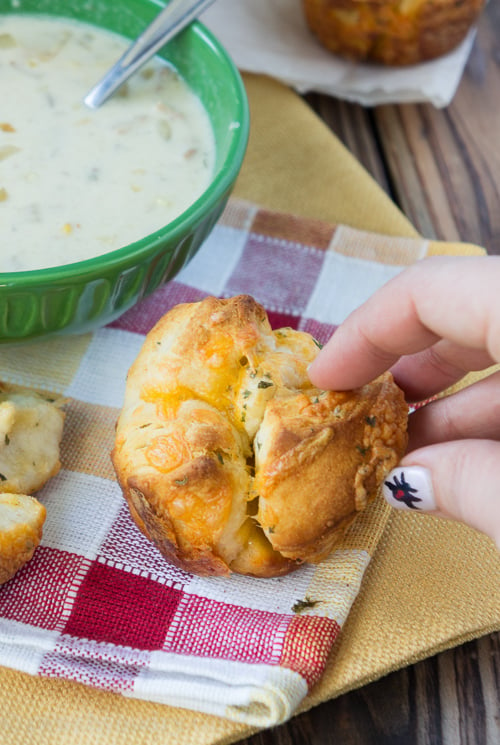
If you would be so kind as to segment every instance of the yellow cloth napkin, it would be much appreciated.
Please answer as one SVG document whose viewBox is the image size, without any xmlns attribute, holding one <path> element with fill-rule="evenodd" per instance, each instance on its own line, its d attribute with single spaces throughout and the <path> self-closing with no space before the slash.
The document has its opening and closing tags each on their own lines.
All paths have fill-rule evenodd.
<svg viewBox="0 0 500 745">
<path fill-rule="evenodd" d="M 382 503 L 377 503 L 375 518 L 384 529 L 358 595 L 324 676 L 303 703 L 302 710 L 445 648 L 500 628 L 500 559 L 489 541 L 463 526 L 392 511 Z M 388 235 L 406 237 L 416 236 L 415 230 L 354 159 L 296 95 L 278 83 L 265 78 L 246 76 L 252 119 L 252 131 L 248 154 L 234 195 L 271 209 L 290 212 L 300 217 L 316 218 Z M 1 668 L 0 718 L 3 743 L 34 741 L 43 745 L 161 743 L 210 745 L 234 742 L 252 733 L 252 728 L 213 716 L 130 699 L 59 679 L 47 680 Z M 481 253 L 473 246 L 430 243 L 426 253 Z"/>
</svg>

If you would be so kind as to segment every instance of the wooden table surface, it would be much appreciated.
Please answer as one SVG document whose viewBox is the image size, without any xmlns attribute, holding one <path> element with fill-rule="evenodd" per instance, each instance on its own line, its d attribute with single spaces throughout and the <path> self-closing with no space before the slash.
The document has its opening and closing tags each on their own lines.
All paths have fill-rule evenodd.
<svg viewBox="0 0 500 745">
<path fill-rule="evenodd" d="M 491 254 L 500 254 L 500 0 L 491 0 L 480 22 L 475 44 L 456 95 L 449 107 L 439 110 L 430 105 L 386 105 L 368 109 L 317 94 L 306 96 L 307 101 L 399 206 L 423 236 L 445 240 L 460 240 L 481 245 Z M 392 674 L 363 688 L 323 704 L 279 727 L 265 731 L 243 741 L 241 745 L 500 745 L 500 632 L 448 651 Z"/>
</svg>

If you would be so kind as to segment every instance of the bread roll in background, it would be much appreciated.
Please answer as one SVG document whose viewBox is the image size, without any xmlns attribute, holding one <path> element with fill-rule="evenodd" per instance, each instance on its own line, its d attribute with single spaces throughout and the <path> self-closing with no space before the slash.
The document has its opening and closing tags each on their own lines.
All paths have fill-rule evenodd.
<svg viewBox="0 0 500 745">
<path fill-rule="evenodd" d="M 464 38 L 476 21 L 486 0 L 302 0 L 307 23 L 322 45 L 335 54 L 353 59 L 396 66 L 417 64 L 443 55 L 454 49 Z"/>
<path fill-rule="evenodd" d="M 306 370 L 320 349 L 311 335 L 288 328 L 272 331 L 265 310 L 248 295 L 223 300 L 209 297 L 198 303 L 178 305 L 165 315 L 150 332 L 128 375 L 124 405 L 117 424 L 116 443 L 111 458 L 134 521 L 169 561 L 190 572 L 203 575 L 225 575 L 234 572 L 267 578 L 289 572 L 305 561 L 319 562 L 332 551 L 356 516 L 375 497 L 386 474 L 396 464 L 406 449 L 407 407 L 402 393 L 388 373 L 358 391 L 324 392 L 312 387 Z"/>
</svg>

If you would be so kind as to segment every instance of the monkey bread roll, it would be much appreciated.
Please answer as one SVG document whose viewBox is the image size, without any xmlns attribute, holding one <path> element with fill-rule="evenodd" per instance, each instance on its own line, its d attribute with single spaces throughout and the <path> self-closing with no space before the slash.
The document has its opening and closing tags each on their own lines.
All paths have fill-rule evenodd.
<svg viewBox="0 0 500 745">
<path fill-rule="evenodd" d="M 477 19 L 486 0 L 302 0 L 306 22 L 323 46 L 336 54 L 357 60 L 374 62 L 389 65 L 410 65 L 436 58 L 449 52 L 461 43 Z"/>
<path fill-rule="evenodd" d="M 398 461 L 406 448 L 407 405 L 389 372 L 359 390 L 344 392 L 320 391 L 311 385 L 306 370 L 318 352 L 318 345 L 309 334 L 288 328 L 272 331 L 265 310 L 248 295 L 222 300 L 210 296 L 198 303 L 178 305 L 165 315 L 150 332 L 128 375 L 124 404 L 117 423 L 116 442 L 111 458 L 134 521 L 169 561 L 190 572 L 202 575 L 226 575 L 233 572 L 263 577 L 285 574 L 304 562 L 319 562 L 331 552 L 355 517 L 374 498 L 386 474 Z"/>
</svg>

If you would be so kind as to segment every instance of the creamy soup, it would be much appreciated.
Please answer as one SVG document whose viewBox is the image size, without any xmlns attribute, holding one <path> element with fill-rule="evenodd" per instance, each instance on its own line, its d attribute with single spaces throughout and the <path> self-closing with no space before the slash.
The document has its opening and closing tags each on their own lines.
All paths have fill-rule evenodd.
<svg viewBox="0 0 500 745">
<path fill-rule="evenodd" d="M 39 269 L 94 257 L 128 244 L 164 226 L 181 213 L 208 187 L 214 167 L 215 147 L 210 121 L 199 99 L 173 69 L 157 57 L 132 77 L 116 95 L 94 112 L 82 103 L 84 97 L 131 43 L 114 34 L 83 23 L 61 19 L 0 15 L 0 78 L 2 104 L 0 108 L 0 272 Z"/>
</svg>

